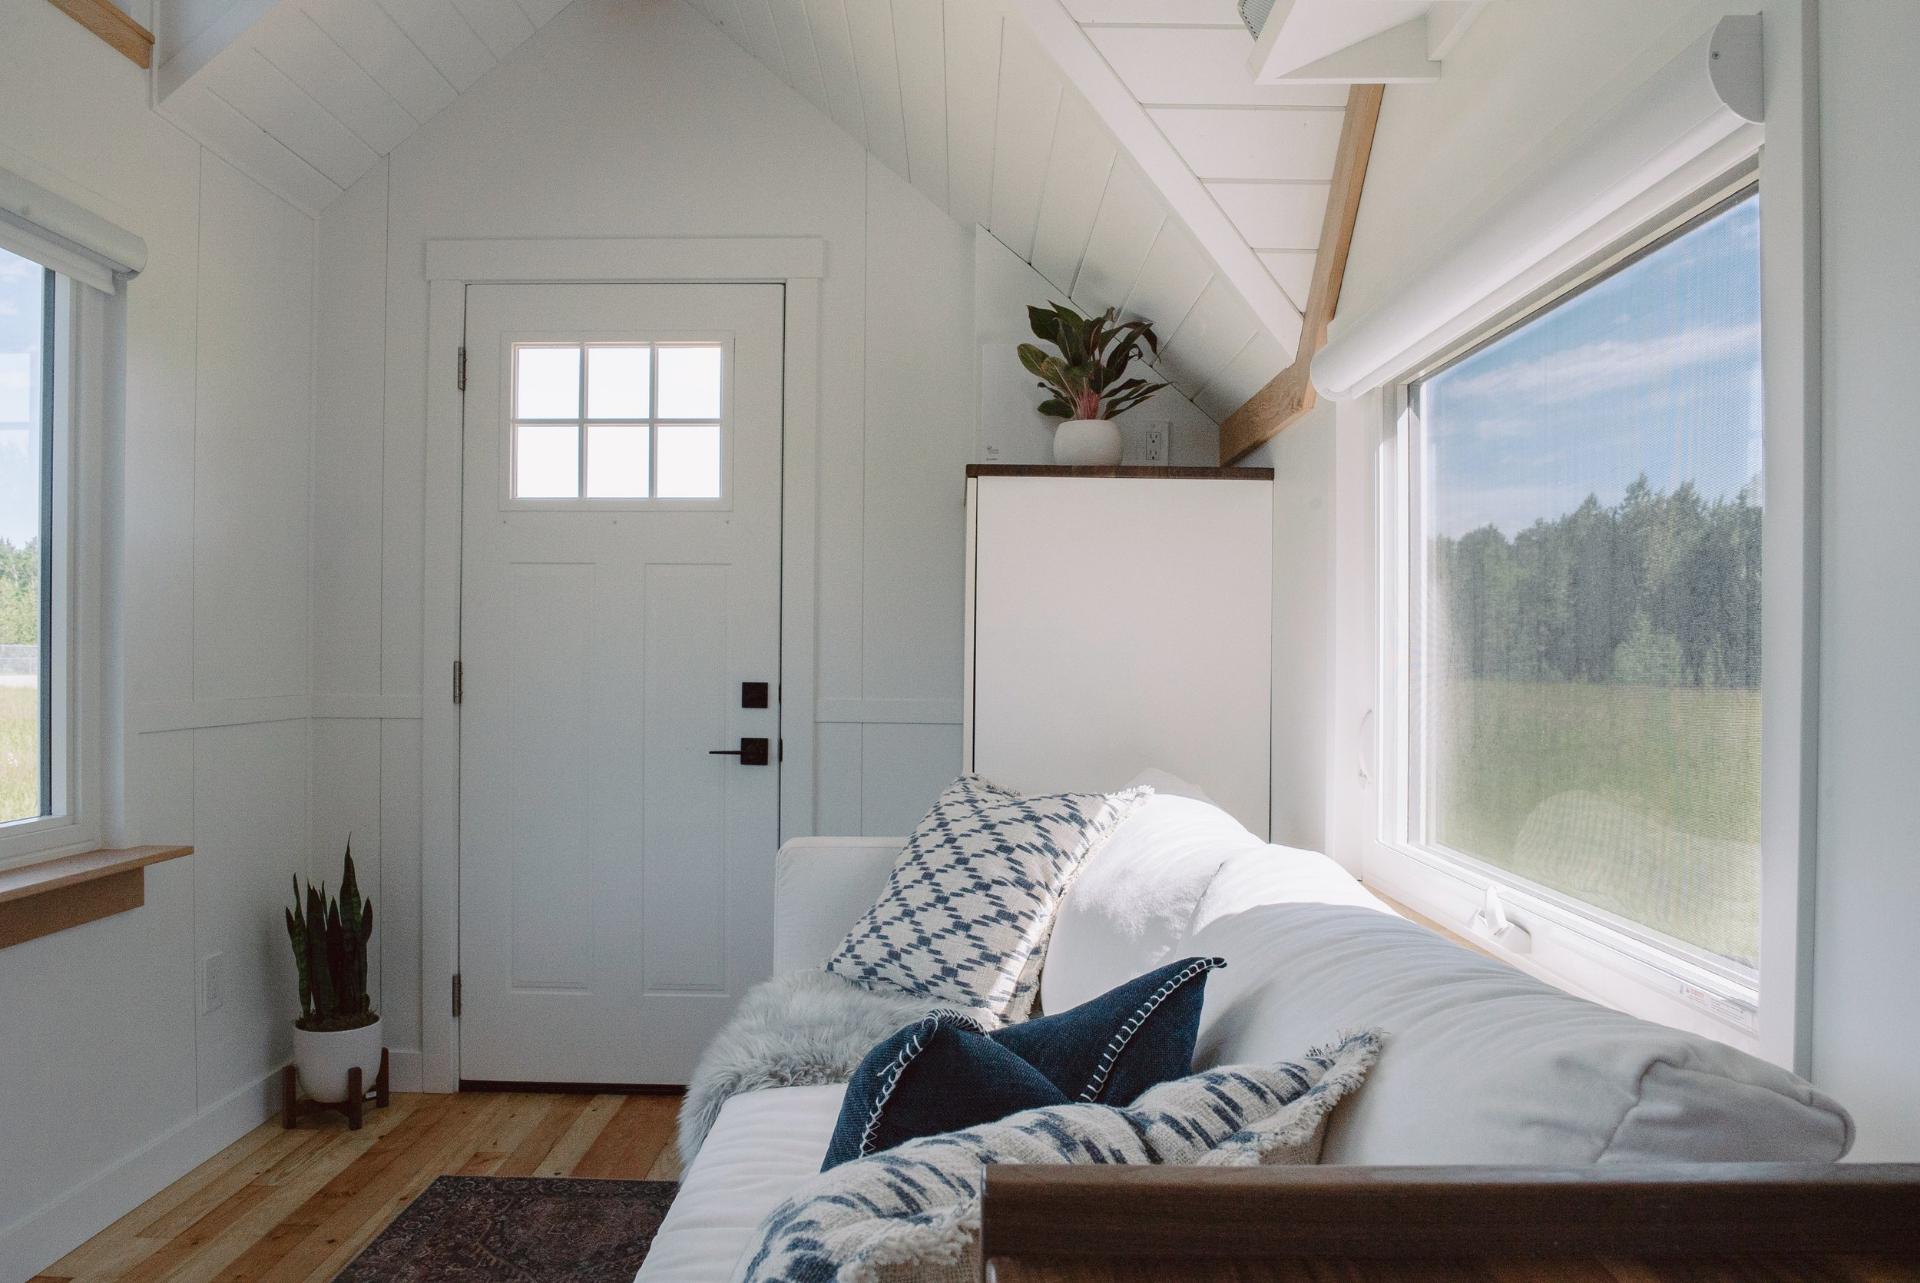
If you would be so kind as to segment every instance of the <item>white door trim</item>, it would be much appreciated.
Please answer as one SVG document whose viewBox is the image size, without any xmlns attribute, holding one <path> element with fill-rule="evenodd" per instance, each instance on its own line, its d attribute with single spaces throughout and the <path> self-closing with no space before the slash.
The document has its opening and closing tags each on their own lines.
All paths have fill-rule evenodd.
<svg viewBox="0 0 1920 1283">
<path fill-rule="evenodd" d="M 458 1033 L 449 998 L 458 963 L 458 798 L 459 720 L 451 689 L 452 665 L 459 655 L 463 398 L 456 381 L 467 285 L 504 282 L 605 283 L 773 283 L 785 286 L 783 395 L 780 653 L 780 727 L 796 731 L 781 763 L 780 838 L 813 832 L 819 309 L 826 244 L 818 238 L 651 238 L 621 239 L 429 240 L 425 249 L 429 292 L 429 344 L 424 543 L 424 658 L 428 696 L 423 700 L 422 963 L 422 1086 L 426 1091 L 451 1092 L 459 1085 Z"/>
</svg>

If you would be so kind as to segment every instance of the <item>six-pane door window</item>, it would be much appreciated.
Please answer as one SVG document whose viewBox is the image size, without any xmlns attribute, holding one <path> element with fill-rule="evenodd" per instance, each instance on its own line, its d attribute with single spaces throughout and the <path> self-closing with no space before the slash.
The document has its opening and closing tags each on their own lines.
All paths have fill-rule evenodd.
<svg viewBox="0 0 1920 1283">
<path fill-rule="evenodd" d="M 1405 838 L 1416 847 L 1471 863 L 1688 955 L 1750 977 L 1759 953 L 1762 430 L 1758 195 L 1751 188 L 1716 205 L 1579 290 L 1408 387 L 1410 466 L 1406 597 Z"/>
<path fill-rule="evenodd" d="M 54 277 L 44 266 L 0 248 L 0 825 L 49 814 L 53 804 L 50 603 L 50 489 L 52 476 L 51 371 Z"/>
<path fill-rule="evenodd" d="M 527 500 L 716 499 L 722 497 L 724 348 L 714 342 L 515 343 L 511 391 L 513 427 L 512 497 Z"/>
</svg>

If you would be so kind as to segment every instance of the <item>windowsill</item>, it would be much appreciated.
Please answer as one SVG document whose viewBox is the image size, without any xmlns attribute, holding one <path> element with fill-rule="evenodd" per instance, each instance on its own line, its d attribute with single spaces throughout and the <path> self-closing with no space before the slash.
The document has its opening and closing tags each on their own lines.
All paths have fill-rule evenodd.
<svg viewBox="0 0 1920 1283">
<path fill-rule="evenodd" d="M 144 902 L 145 867 L 193 854 L 192 846 L 149 845 L 122 849 L 100 849 L 12 867 L 0 871 L 0 949 L 141 906 Z"/>
<path fill-rule="evenodd" d="M 1509 891 L 1502 896 L 1514 922 L 1531 933 L 1531 951 L 1520 955 L 1478 938 L 1466 941 L 1473 948 L 1578 997 L 1661 1024 L 1702 1035 L 1756 1055 L 1767 1056 L 1757 1033 L 1757 1008 L 1750 995 L 1674 956 L 1653 956 L 1591 924 L 1572 924 L 1522 893 Z M 1374 893 L 1413 910 L 1424 923 L 1458 939 L 1467 935 L 1467 925 L 1483 902 L 1485 888 L 1465 870 L 1444 870 L 1428 859 L 1381 843 L 1369 847 L 1363 880 Z"/>
</svg>

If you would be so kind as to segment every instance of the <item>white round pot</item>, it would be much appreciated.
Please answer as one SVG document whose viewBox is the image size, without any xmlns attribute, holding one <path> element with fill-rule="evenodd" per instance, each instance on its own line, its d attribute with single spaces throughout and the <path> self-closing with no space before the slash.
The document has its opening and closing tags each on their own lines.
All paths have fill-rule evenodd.
<svg viewBox="0 0 1920 1283">
<path fill-rule="evenodd" d="M 337 1032 L 315 1032 L 294 1028 L 294 1057 L 300 1088 L 308 1099 L 328 1103 L 344 1102 L 349 1096 L 349 1070 L 355 1066 L 361 1068 L 363 1093 L 373 1088 L 380 1065 L 383 1021 L 377 1019 L 371 1024 L 361 1028 Z"/>
<path fill-rule="evenodd" d="M 1057 464 L 1073 466 L 1111 466 L 1121 463 L 1123 448 L 1122 436 L 1117 424 L 1109 420 L 1072 419 L 1061 422 L 1057 427 L 1054 442 L 1054 457 Z"/>
</svg>

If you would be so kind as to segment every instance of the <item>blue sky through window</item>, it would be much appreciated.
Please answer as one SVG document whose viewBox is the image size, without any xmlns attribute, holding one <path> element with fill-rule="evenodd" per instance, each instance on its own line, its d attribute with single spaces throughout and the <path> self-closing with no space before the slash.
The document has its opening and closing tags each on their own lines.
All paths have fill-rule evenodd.
<svg viewBox="0 0 1920 1283">
<path fill-rule="evenodd" d="M 0 537 L 19 547 L 40 533 L 39 376 L 44 319 L 43 288 L 45 268 L 0 248 Z"/>
<path fill-rule="evenodd" d="M 1432 533 L 1456 537 L 1491 523 L 1507 535 L 1573 511 L 1590 493 L 1610 507 L 1642 473 L 1657 494 L 1691 481 L 1707 500 L 1732 496 L 1750 483 L 1757 502 L 1761 469 L 1759 197 L 1753 194 L 1424 382 Z"/>
</svg>

